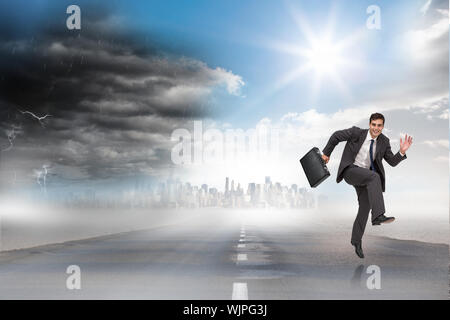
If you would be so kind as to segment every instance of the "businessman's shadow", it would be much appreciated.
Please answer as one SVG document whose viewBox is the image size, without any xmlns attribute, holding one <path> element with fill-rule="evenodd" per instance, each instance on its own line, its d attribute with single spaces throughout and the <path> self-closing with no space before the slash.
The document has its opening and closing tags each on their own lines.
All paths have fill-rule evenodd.
<svg viewBox="0 0 450 320">
<path fill-rule="evenodd" d="M 354 270 L 353 276 L 351 279 L 351 287 L 355 289 L 359 289 L 361 288 L 361 284 L 362 274 L 365 266 L 361 264 Z"/>
</svg>

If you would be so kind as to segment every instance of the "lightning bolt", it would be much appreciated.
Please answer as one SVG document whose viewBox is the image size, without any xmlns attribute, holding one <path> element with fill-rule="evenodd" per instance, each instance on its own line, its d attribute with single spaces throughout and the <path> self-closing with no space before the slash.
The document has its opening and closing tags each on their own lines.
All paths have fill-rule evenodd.
<svg viewBox="0 0 450 320">
<path fill-rule="evenodd" d="M 10 145 L 6 148 L 1 150 L 3 152 L 4 152 L 8 151 L 12 149 L 14 145 L 13 142 L 16 136 L 14 128 L 10 131 L 8 131 L 6 132 L 7 138 L 8 140 Z"/>
<path fill-rule="evenodd" d="M 40 178 L 42 175 L 42 171 L 38 170 L 35 170 L 35 172 L 37 176 L 36 175 L 37 179 L 37 182 L 42 189 L 41 181 L 40 183 Z"/>
<path fill-rule="evenodd" d="M 13 125 L 11 130 L 6 130 L 6 133 L 5 131 L 9 144 L 9 146 L 8 147 L 1 150 L 1 152 L 3 152 L 10 151 L 14 146 L 14 140 L 16 139 L 18 132 L 15 130 L 19 130 L 22 128 L 19 126 L 15 126 Z"/>
<path fill-rule="evenodd" d="M 35 170 L 37 181 L 38 184 L 45 195 L 47 195 L 46 182 L 48 171 L 48 166 L 46 165 L 44 165 L 42 166 L 43 170 Z"/>
<path fill-rule="evenodd" d="M 47 170 L 47 166 L 44 165 L 43 167 L 44 171 L 43 178 L 44 190 L 45 196 L 47 193 L 46 184 L 46 180 L 48 171 Z"/>
<path fill-rule="evenodd" d="M 32 116 L 33 118 L 37 119 L 43 128 L 45 128 L 44 123 L 42 121 L 46 119 L 47 117 L 51 117 L 51 115 L 47 114 L 43 116 L 40 117 L 33 113 L 29 111 L 23 111 L 19 109 L 19 113 L 20 112 L 23 114 L 28 114 Z"/>
</svg>

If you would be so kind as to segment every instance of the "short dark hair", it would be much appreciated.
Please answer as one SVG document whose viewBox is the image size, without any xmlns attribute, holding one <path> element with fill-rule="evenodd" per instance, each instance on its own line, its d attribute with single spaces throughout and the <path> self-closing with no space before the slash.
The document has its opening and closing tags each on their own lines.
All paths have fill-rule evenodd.
<svg viewBox="0 0 450 320">
<path fill-rule="evenodd" d="M 380 113 L 375 113 L 370 116 L 369 124 L 374 120 L 382 119 L 383 121 L 383 126 L 385 122 L 385 120 L 384 116 Z"/>
</svg>

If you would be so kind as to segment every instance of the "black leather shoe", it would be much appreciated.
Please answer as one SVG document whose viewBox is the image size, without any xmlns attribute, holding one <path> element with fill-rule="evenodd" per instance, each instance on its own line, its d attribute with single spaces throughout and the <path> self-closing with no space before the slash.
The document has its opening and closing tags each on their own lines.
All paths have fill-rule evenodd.
<svg viewBox="0 0 450 320">
<path fill-rule="evenodd" d="M 355 252 L 358 256 L 360 258 L 364 258 L 364 256 L 362 248 L 362 243 L 360 242 L 358 243 L 352 243 L 352 244 L 355 248 Z"/>
<path fill-rule="evenodd" d="M 383 214 L 379 216 L 374 220 L 372 221 L 372 225 L 378 225 L 382 224 L 389 223 L 393 222 L 395 219 L 395 217 L 387 217 Z"/>
</svg>

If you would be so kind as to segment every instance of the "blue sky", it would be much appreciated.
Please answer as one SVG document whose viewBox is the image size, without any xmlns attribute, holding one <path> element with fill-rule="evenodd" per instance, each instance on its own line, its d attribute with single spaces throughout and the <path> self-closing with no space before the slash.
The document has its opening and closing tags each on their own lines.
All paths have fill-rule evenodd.
<svg viewBox="0 0 450 320">
<path fill-rule="evenodd" d="M 424 0 L 386 1 L 266 1 L 250 0 L 213 1 L 207 0 L 185 1 L 130 1 L 114 0 L 107 4 L 114 15 L 120 18 L 122 28 L 131 29 L 146 34 L 183 55 L 203 61 L 211 68 L 220 67 L 241 76 L 246 85 L 242 89 L 242 97 L 218 96 L 219 102 L 215 106 L 222 120 L 241 127 L 251 127 L 263 117 L 278 118 L 289 112 L 299 112 L 314 108 L 322 112 L 330 112 L 361 103 L 368 92 L 372 92 L 378 85 L 378 78 L 371 75 L 373 66 L 375 70 L 389 70 L 398 78 L 403 73 L 402 56 L 395 45 L 398 35 L 414 26 L 416 21 L 422 19 L 419 9 L 424 5 Z M 333 20 L 333 43 L 338 42 L 359 30 L 364 29 L 362 37 L 354 41 L 345 54 L 352 60 L 351 53 L 357 50 L 363 59 L 364 67 L 355 69 L 343 79 L 350 95 L 345 95 L 330 81 L 321 86 L 319 93 L 314 98 L 311 93 L 314 74 L 308 71 L 277 91 L 273 92 L 274 83 L 292 70 L 305 63 L 305 58 L 281 52 L 270 46 L 274 41 L 306 48 L 310 47 L 296 21 L 293 12 L 300 12 L 318 38 L 324 33 L 329 22 Z M 2 7 L 8 8 L 16 22 L 21 21 L 22 29 L 32 34 L 36 22 L 64 20 L 65 16 L 58 17 L 56 13 L 64 10 L 69 1 L 40 1 L 3 3 Z M 374 3 L 381 8 L 382 30 L 365 30 L 367 17 L 366 8 Z M 87 3 L 106 3 L 101 1 L 78 1 L 83 14 L 93 14 L 84 8 Z M 348 72 L 344 67 L 337 71 L 343 76 Z"/>
<path fill-rule="evenodd" d="M 245 1 L 137 1 L 132 4 L 124 1 L 116 1 L 118 11 L 125 17 L 127 24 L 142 30 L 148 30 L 157 34 L 167 43 L 184 48 L 187 54 L 207 63 L 211 67 L 223 67 L 242 77 L 246 84 L 243 90 L 245 98 L 222 99 L 219 108 L 227 110 L 222 120 L 242 126 L 252 125 L 262 117 L 279 117 L 288 112 L 305 110 L 312 107 L 325 112 L 333 111 L 358 102 L 358 93 L 374 85 L 373 78 L 361 75 L 361 82 L 351 84 L 349 90 L 356 95 L 355 99 L 346 98 L 335 86 L 329 84 L 321 89 L 319 99 L 312 99 L 310 95 L 312 75 L 306 73 L 279 91 L 272 94 L 261 101 L 260 97 L 272 87 L 274 81 L 302 63 L 302 59 L 267 47 L 268 42 L 276 40 L 305 47 L 308 45 L 292 14 L 292 9 L 302 12 L 314 32 L 318 34 L 323 33 L 331 15 L 335 18 L 334 38 L 337 42 L 359 29 L 365 27 L 367 16 L 366 9 L 373 1 Z M 376 1 L 382 12 L 382 30 L 376 31 L 366 30 L 366 38 L 354 44 L 362 50 L 369 64 L 383 65 L 388 68 L 395 68 L 400 58 L 390 45 L 398 34 L 411 27 L 419 16 L 418 9 L 423 5 L 423 1 L 410 1 Z"/>
</svg>

